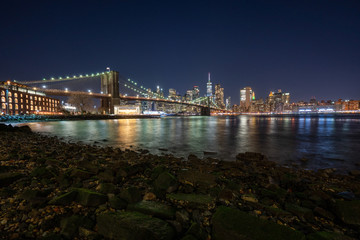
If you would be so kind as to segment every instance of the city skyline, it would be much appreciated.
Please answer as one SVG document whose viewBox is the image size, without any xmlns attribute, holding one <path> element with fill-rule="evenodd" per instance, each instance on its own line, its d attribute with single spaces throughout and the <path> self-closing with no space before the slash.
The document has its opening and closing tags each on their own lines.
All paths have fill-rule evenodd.
<svg viewBox="0 0 360 240">
<path fill-rule="evenodd" d="M 0 80 L 35 80 L 43 78 L 102 71 L 107 67 L 117 70 L 121 75 L 143 83 L 154 90 L 158 84 L 165 89 L 174 88 L 183 94 L 195 85 L 199 86 L 201 95 L 206 92 L 207 73 L 211 71 L 211 81 L 213 86 L 218 83 L 225 89 L 224 98 L 231 97 L 234 104 L 238 102 L 240 89 L 249 86 L 257 93 L 256 97 L 265 99 L 270 91 L 281 89 L 291 93 L 293 103 L 302 100 L 307 101 L 313 96 L 320 100 L 359 99 L 360 85 L 360 50 L 359 15 L 360 5 L 358 1 L 335 2 L 323 1 L 312 2 L 264 1 L 227 1 L 223 3 L 209 0 L 205 3 L 184 1 L 171 3 L 163 1 L 152 3 L 143 1 L 121 2 L 109 1 L 105 3 L 96 1 L 58 2 L 39 1 L 37 5 L 26 1 L 14 1 L 4 3 L 5 12 L 0 16 L 1 20 L 2 34 L 0 38 L 0 51 L 2 56 L 0 64 Z"/>
</svg>

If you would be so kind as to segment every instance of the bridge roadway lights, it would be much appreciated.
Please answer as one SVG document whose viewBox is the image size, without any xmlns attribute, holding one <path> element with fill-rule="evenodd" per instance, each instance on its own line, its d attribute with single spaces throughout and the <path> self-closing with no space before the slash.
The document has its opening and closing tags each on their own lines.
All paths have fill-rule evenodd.
<svg viewBox="0 0 360 240">
<path fill-rule="evenodd" d="M 201 107 L 201 116 L 210 116 L 210 107 Z"/>
</svg>

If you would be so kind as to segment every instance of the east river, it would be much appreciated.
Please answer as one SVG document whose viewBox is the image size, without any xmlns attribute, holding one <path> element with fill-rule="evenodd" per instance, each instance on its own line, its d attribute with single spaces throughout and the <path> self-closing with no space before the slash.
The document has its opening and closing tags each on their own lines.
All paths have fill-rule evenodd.
<svg viewBox="0 0 360 240">
<path fill-rule="evenodd" d="M 241 116 L 214 117 L 169 117 L 154 119 L 131 119 L 40 122 L 26 123 L 36 132 L 60 137 L 67 141 L 76 142 L 80 141 L 85 144 L 119 147 L 123 149 L 128 148 L 135 150 L 146 149 L 155 154 L 171 154 L 185 157 L 191 153 L 201 157 L 209 157 L 233 161 L 237 153 L 249 151 L 254 152 L 260 152 L 268 156 L 270 160 L 286 165 L 298 164 L 305 168 L 314 169 L 334 167 L 340 170 L 359 168 L 360 160 L 360 116 L 353 115 L 345 116 L 326 115 L 322 116 L 257 116 L 239 115 Z"/>
</svg>

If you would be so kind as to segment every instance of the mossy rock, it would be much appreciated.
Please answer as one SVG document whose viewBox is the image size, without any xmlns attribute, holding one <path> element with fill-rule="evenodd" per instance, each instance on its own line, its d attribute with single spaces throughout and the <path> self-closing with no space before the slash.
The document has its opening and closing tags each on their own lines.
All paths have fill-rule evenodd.
<svg viewBox="0 0 360 240">
<path fill-rule="evenodd" d="M 137 203 L 128 205 L 128 209 L 133 211 L 137 211 L 146 214 L 165 219 L 174 219 L 175 215 L 175 209 L 170 206 L 167 205 L 159 202 L 151 201 L 142 201 Z"/>
<path fill-rule="evenodd" d="M 90 189 L 79 188 L 75 188 L 77 189 L 73 189 L 78 192 L 77 193 L 76 201 L 85 206 L 93 207 L 98 206 L 105 203 L 107 200 L 107 196 L 103 194 L 89 190 Z"/>
<path fill-rule="evenodd" d="M 172 240 L 175 236 L 175 232 L 173 228 L 166 222 L 160 219 L 156 218 L 137 212 L 118 212 L 112 213 L 112 212 L 97 215 L 97 224 L 98 232 L 105 237 L 111 239 L 117 239 L 121 240 L 125 239 L 130 240 Z"/>
<path fill-rule="evenodd" d="M 213 235 L 213 239 L 218 240 L 218 239 L 235 240 L 242 239 L 265 240 L 285 240 L 289 239 L 296 240 L 305 240 L 305 236 L 301 232 L 295 231 L 285 226 L 279 225 L 273 222 L 262 220 L 254 216 L 248 214 L 239 210 L 223 206 L 219 206 L 216 211 L 212 218 L 212 222 L 213 226 L 212 231 Z"/>
<path fill-rule="evenodd" d="M 66 193 L 65 193 L 57 197 L 56 197 L 49 201 L 49 204 L 54 205 L 68 205 L 73 201 L 76 199 L 78 193 L 76 192 L 78 191 L 71 191 Z"/>
<path fill-rule="evenodd" d="M 167 191 L 168 192 L 172 192 L 177 189 L 178 184 L 177 179 L 171 174 L 167 172 L 163 172 L 157 177 L 153 184 L 154 189 L 157 196 L 162 197 L 164 197 Z"/>
</svg>

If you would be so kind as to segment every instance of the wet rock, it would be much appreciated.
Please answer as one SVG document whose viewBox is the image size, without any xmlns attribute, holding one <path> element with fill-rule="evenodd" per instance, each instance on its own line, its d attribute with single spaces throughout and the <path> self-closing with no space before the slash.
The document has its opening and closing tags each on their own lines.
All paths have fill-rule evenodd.
<svg viewBox="0 0 360 240">
<path fill-rule="evenodd" d="M 204 229 L 197 223 L 193 223 L 190 227 L 186 233 L 186 235 L 191 235 L 196 237 L 196 239 L 202 240 L 206 240 L 208 235 L 205 229 Z"/>
<path fill-rule="evenodd" d="M 149 201 L 142 201 L 137 203 L 128 205 L 128 209 L 133 211 L 137 211 L 146 214 L 150 215 L 164 219 L 174 219 L 175 217 L 175 209 L 170 206 L 167 205 L 159 202 Z"/>
<path fill-rule="evenodd" d="M 194 186 L 196 186 L 201 189 L 208 189 L 213 187 L 216 186 L 216 176 L 213 175 L 208 173 L 199 172 L 198 170 L 193 169 L 191 170 L 183 170 L 178 172 L 178 176 L 177 177 L 179 181 L 180 182 L 184 184 L 190 184 Z"/>
<path fill-rule="evenodd" d="M 47 195 L 51 192 L 47 191 L 44 191 L 28 189 L 29 190 L 25 190 L 21 195 L 21 198 L 27 200 L 30 204 L 30 206 L 35 207 L 41 206 L 42 205 L 46 203 L 48 199 L 47 200 Z"/>
<path fill-rule="evenodd" d="M 143 200 L 148 201 L 152 201 L 156 199 L 156 195 L 155 194 L 151 192 L 148 192 L 144 194 Z"/>
<path fill-rule="evenodd" d="M 106 194 L 110 193 L 114 193 L 116 188 L 116 186 L 114 184 L 110 183 L 101 183 L 97 186 L 96 190 L 102 193 Z"/>
<path fill-rule="evenodd" d="M 103 194 L 86 189 L 80 188 L 76 188 L 78 189 L 74 189 L 78 192 L 77 193 L 76 201 L 85 206 L 93 207 L 98 206 L 105 203 L 107 200 L 107 196 Z"/>
<path fill-rule="evenodd" d="M 360 226 L 360 200 L 347 201 L 337 200 L 335 204 L 335 212 L 337 216 L 340 220 L 346 224 L 351 225 Z"/>
<path fill-rule="evenodd" d="M 134 203 L 138 202 L 142 200 L 142 194 L 140 189 L 136 187 L 128 187 L 130 188 L 122 189 L 120 192 L 118 196 L 122 199 L 129 203 Z"/>
<path fill-rule="evenodd" d="M 49 204 L 58 205 L 69 205 L 73 200 L 74 202 L 77 196 L 77 191 L 71 191 L 66 193 L 65 193 L 57 197 L 56 197 L 49 201 Z"/>
<path fill-rule="evenodd" d="M 92 178 L 90 177 L 94 176 L 94 173 L 79 169 L 76 168 L 71 171 L 70 176 L 72 178 L 80 179 L 82 180 Z"/>
<path fill-rule="evenodd" d="M 172 192 L 176 190 L 178 186 L 178 183 L 176 178 L 171 174 L 167 172 L 163 172 L 157 177 L 153 184 L 154 189 L 157 196 L 165 196 L 166 193 Z"/>
<path fill-rule="evenodd" d="M 93 222 L 89 219 L 83 216 L 75 215 L 73 215 L 73 216 L 62 219 L 60 223 L 61 231 L 61 235 L 62 235 L 69 239 L 73 239 L 74 237 L 78 235 L 79 228 L 80 226 L 90 228 L 92 228 L 93 224 Z"/>
<path fill-rule="evenodd" d="M 191 208 L 206 209 L 210 209 L 214 208 L 215 204 L 215 199 L 212 197 L 207 195 L 199 194 L 188 194 L 178 193 L 175 193 L 171 194 L 167 194 L 166 197 L 169 201 L 185 206 Z"/>
<path fill-rule="evenodd" d="M 176 210 L 175 217 L 176 215 L 176 220 L 185 228 L 187 228 L 189 224 L 190 217 L 188 212 L 182 209 L 177 211 Z"/>
<path fill-rule="evenodd" d="M 104 182 L 114 182 L 115 178 L 115 174 L 114 173 L 111 169 L 108 169 L 106 170 L 97 174 L 98 178 Z"/>
<path fill-rule="evenodd" d="M 346 191 L 344 192 L 337 193 L 337 196 L 347 200 L 355 200 L 356 198 L 354 194 L 354 193 Z"/>
<path fill-rule="evenodd" d="M 242 198 L 243 200 L 248 202 L 257 203 L 258 201 L 258 200 L 255 195 L 251 194 L 245 194 L 241 196 L 241 200 Z"/>
<path fill-rule="evenodd" d="M 116 210 L 126 209 L 126 208 L 128 204 L 125 200 L 118 197 L 113 194 L 108 194 L 109 202 L 111 208 L 118 209 Z"/>
<path fill-rule="evenodd" d="M 240 153 L 236 156 L 236 160 L 239 161 L 247 161 L 245 162 L 258 161 L 267 160 L 266 156 L 260 153 L 252 152 L 247 152 L 243 153 Z"/>
<path fill-rule="evenodd" d="M 0 187 L 2 187 L 7 186 L 11 184 L 15 181 L 24 177 L 25 176 L 21 173 L 14 172 L 10 172 L 8 173 L 0 173 Z"/>
<path fill-rule="evenodd" d="M 216 211 L 212 218 L 212 224 L 213 222 L 212 231 L 212 235 L 214 240 L 221 239 L 231 240 L 246 239 L 268 240 L 271 239 L 278 240 L 297 239 L 301 240 L 305 239 L 304 235 L 301 232 L 295 231 L 285 226 L 279 225 L 275 223 L 257 218 L 239 210 L 227 207 L 219 206 Z"/>
<path fill-rule="evenodd" d="M 136 212 L 117 212 L 115 213 L 107 213 L 101 214 L 97 216 L 97 222 L 98 232 L 107 238 L 112 239 L 144 240 L 150 239 L 167 240 L 172 240 L 175 236 L 175 232 L 173 228 L 166 222 L 157 218 L 152 217 Z"/>
<path fill-rule="evenodd" d="M 159 175 L 164 172 L 167 171 L 166 167 L 163 165 L 162 165 L 155 167 L 152 171 L 151 176 L 150 174 L 151 179 L 156 180 L 154 179 L 158 178 Z"/>
</svg>

